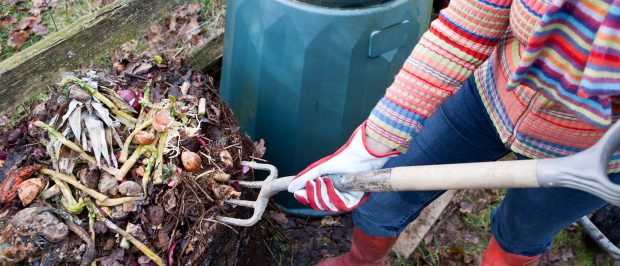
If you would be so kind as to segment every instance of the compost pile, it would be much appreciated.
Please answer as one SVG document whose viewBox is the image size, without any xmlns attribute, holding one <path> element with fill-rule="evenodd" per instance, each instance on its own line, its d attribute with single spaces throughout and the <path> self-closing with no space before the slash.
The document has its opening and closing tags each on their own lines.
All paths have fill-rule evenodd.
<svg viewBox="0 0 620 266">
<path fill-rule="evenodd" d="M 245 180 L 249 170 L 241 165 L 240 161 L 263 155 L 248 138 L 240 133 L 232 112 L 219 97 L 211 78 L 187 67 L 169 68 L 159 56 L 148 60 L 125 60 L 115 63 L 112 71 L 85 70 L 65 76 L 60 83 L 50 88 L 50 99 L 28 107 L 30 116 L 0 131 L 0 177 L 4 176 L 0 190 L 0 263 L 76 264 L 87 265 L 94 261 L 103 265 L 137 265 L 190 264 L 199 262 L 212 243 L 212 231 L 226 227 L 215 219 L 219 215 L 235 216 L 239 211 L 223 201 L 241 196 L 237 180 Z"/>
</svg>

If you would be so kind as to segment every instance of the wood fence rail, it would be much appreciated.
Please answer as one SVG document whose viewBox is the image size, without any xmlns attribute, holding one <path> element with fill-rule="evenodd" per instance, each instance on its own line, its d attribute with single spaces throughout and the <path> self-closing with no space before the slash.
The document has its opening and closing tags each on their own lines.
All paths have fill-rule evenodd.
<svg viewBox="0 0 620 266">
<path fill-rule="evenodd" d="M 132 39 L 141 37 L 142 32 L 153 23 L 159 21 L 178 7 L 192 0 L 119 0 L 100 9 L 91 15 L 84 16 L 62 30 L 52 33 L 40 41 L 0 63 L 0 110 L 5 111 L 9 108 L 24 102 L 44 89 L 50 84 L 59 81 L 59 74 L 64 71 L 71 71 L 82 65 L 88 65 L 101 59 L 101 57 L 111 50 Z"/>
</svg>

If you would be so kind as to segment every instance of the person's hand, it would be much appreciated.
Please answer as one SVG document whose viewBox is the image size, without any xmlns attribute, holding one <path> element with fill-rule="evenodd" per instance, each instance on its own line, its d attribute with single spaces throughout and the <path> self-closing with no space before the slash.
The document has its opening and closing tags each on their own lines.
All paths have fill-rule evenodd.
<svg viewBox="0 0 620 266">
<path fill-rule="evenodd" d="M 363 192 L 339 191 L 334 187 L 331 179 L 324 175 L 331 174 L 358 172 L 372 170 L 381 168 L 390 157 L 400 154 L 384 145 L 366 137 L 365 132 L 366 122 L 359 126 L 347 142 L 338 150 L 333 154 L 313 163 L 300 173 L 289 183 L 288 191 L 292 193 L 299 202 L 316 210 L 335 212 L 352 210 L 358 206 L 367 199 L 368 194 Z"/>
</svg>

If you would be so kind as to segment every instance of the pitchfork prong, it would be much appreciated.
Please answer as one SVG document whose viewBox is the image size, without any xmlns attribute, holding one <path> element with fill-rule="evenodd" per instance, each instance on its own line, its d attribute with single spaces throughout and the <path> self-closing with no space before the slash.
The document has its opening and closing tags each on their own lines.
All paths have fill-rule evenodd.
<svg viewBox="0 0 620 266">
<path fill-rule="evenodd" d="M 278 178 L 278 172 L 276 167 L 270 164 L 243 161 L 242 165 L 247 166 L 255 170 L 264 170 L 269 172 L 269 175 L 262 181 L 240 181 L 239 185 L 243 187 L 260 189 L 259 195 L 255 201 L 243 200 L 227 200 L 226 203 L 255 209 L 254 210 L 252 217 L 248 219 L 241 219 L 223 216 L 217 216 L 216 220 L 232 225 L 241 226 L 252 226 L 260 220 L 267 206 L 270 197 L 278 193 L 287 189 L 288 184 L 293 177 Z"/>
</svg>

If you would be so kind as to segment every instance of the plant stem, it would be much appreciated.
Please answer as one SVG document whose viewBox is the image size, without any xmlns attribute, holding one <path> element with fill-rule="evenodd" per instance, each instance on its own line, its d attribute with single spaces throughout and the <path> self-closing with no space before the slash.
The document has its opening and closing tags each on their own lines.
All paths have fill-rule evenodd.
<svg viewBox="0 0 620 266">
<path fill-rule="evenodd" d="M 98 219 L 104 223 L 108 228 L 117 233 L 128 240 L 141 251 L 142 251 L 144 255 L 148 256 L 155 264 L 161 266 L 165 265 L 164 261 L 154 252 L 150 249 L 144 244 L 134 237 L 103 216 L 97 208 L 92 202 L 87 202 L 87 206 L 90 211 L 94 212 Z"/>
<path fill-rule="evenodd" d="M 119 198 L 108 198 L 107 200 L 103 201 L 98 201 L 95 203 L 99 206 L 103 206 L 110 207 L 124 204 L 125 203 L 131 203 L 136 201 L 146 199 L 143 197 L 121 197 Z"/>
<path fill-rule="evenodd" d="M 129 127 L 134 127 L 137 120 L 129 114 L 126 113 L 121 110 L 109 99 L 94 88 L 93 88 L 86 82 L 76 77 L 66 77 L 60 82 L 59 86 L 64 87 L 71 83 L 77 84 L 84 90 L 100 101 L 102 103 L 107 106 L 116 117 L 116 118 L 124 124 Z"/>
<path fill-rule="evenodd" d="M 46 168 L 42 168 L 38 171 L 42 174 L 47 175 L 53 178 L 53 179 L 57 179 L 67 183 L 81 190 L 90 196 L 94 198 L 99 201 L 104 201 L 108 199 L 107 196 L 85 186 L 78 181 L 74 177 L 57 172 Z"/>
<path fill-rule="evenodd" d="M 153 103 L 150 101 L 151 87 L 153 80 L 154 79 L 148 79 L 143 91 L 143 98 L 138 102 L 144 107 L 152 108 L 153 107 Z"/>
<path fill-rule="evenodd" d="M 162 177 L 163 169 L 163 151 L 165 147 L 168 136 L 168 131 L 164 131 L 166 132 L 161 133 L 158 144 L 157 151 L 156 170 L 154 174 L 153 181 L 154 184 L 159 184 L 163 183 Z"/>
<path fill-rule="evenodd" d="M 66 202 L 70 204 L 78 204 L 78 203 L 73 196 L 72 192 L 68 186 L 63 182 L 57 178 L 53 176 L 50 176 L 60 190 Z"/>
<path fill-rule="evenodd" d="M 143 146 L 138 146 L 134 151 L 134 152 L 124 163 L 115 176 L 117 180 L 121 181 L 137 161 L 139 157 L 142 153 L 142 150 Z"/>
<path fill-rule="evenodd" d="M 152 124 L 153 120 L 149 119 L 134 129 L 130 134 L 125 141 L 123 145 L 124 145 L 118 160 L 120 161 L 118 162 L 124 163 L 127 161 L 129 145 L 130 145 L 133 138 L 137 132 L 138 132 L 146 128 Z"/>
<path fill-rule="evenodd" d="M 48 125 L 41 121 L 36 121 L 32 124 L 38 127 L 42 128 L 46 130 L 50 136 L 50 138 L 55 138 L 59 140 L 62 144 L 66 146 L 70 149 L 76 152 L 78 152 L 81 158 L 87 161 L 93 165 L 98 166 L 95 159 L 87 154 L 77 145 L 62 136 L 62 134 L 54 129 L 54 128 Z"/>
<path fill-rule="evenodd" d="M 153 145 L 148 145 L 146 146 L 145 147 L 145 151 L 149 151 L 151 153 L 151 157 L 149 158 L 147 166 L 146 166 L 144 175 L 142 179 L 143 194 L 145 198 L 147 194 L 147 186 L 154 168 L 156 160 L 159 158 L 157 149 L 155 149 Z"/>
<path fill-rule="evenodd" d="M 90 87 L 87 82 L 84 81 L 76 77 L 72 76 L 64 78 L 60 83 L 59 86 L 64 87 L 71 83 L 77 84 L 78 85 L 87 92 L 97 99 L 111 110 L 118 109 L 114 103 L 102 94 L 98 92 L 95 88 Z"/>
</svg>

